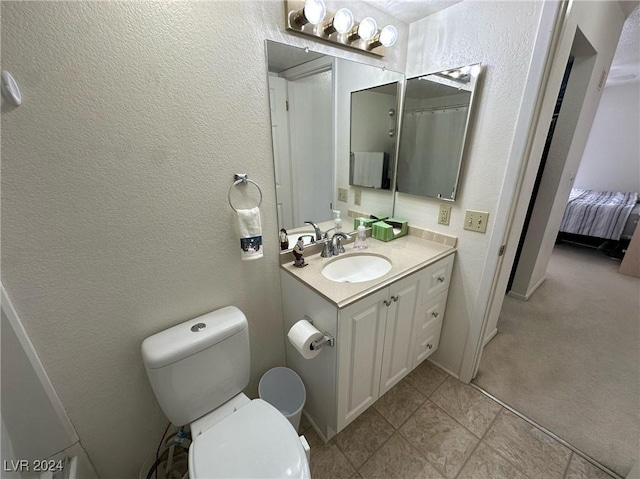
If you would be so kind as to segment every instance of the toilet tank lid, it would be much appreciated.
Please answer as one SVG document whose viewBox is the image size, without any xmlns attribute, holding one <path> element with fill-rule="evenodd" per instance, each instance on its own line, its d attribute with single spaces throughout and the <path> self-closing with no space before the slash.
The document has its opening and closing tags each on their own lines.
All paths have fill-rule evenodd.
<svg viewBox="0 0 640 479">
<path fill-rule="evenodd" d="M 141 349 L 144 363 L 147 368 L 154 369 L 163 367 L 190 356 L 232 336 L 248 327 L 247 320 L 244 314 L 235 306 L 228 306 L 182 323 L 147 338 L 143 341 Z"/>
</svg>

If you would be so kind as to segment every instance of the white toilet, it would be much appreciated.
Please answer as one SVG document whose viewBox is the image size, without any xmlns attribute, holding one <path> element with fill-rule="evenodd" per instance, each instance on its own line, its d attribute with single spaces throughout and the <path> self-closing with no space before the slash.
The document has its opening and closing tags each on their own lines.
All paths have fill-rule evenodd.
<svg viewBox="0 0 640 479">
<path fill-rule="evenodd" d="M 156 334 L 143 341 L 142 356 L 151 385 L 163 411 L 174 425 L 181 426 L 190 423 L 193 442 L 189 450 L 189 478 L 310 478 L 309 464 L 303 443 L 290 423 L 277 409 L 261 399 L 251 400 L 241 392 L 249 383 L 250 361 L 248 326 L 246 318 L 238 308 L 230 306 L 204 315 Z"/>
</svg>

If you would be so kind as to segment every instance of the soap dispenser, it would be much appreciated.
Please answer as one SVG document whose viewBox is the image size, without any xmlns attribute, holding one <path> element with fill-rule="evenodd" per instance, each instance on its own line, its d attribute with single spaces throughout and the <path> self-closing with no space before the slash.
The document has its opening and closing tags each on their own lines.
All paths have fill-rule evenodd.
<svg viewBox="0 0 640 479">
<path fill-rule="evenodd" d="M 354 248 L 359 249 L 364 249 L 368 247 L 366 239 L 366 229 L 364 225 L 364 219 L 360 219 L 360 224 L 357 229 L 357 233 L 356 238 L 354 244 Z"/>
<path fill-rule="evenodd" d="M 333 210 L 334 216 L 334 223 L 335 233 L 340 233 L 342 230 L 342 226 L 341 211 L 339 210 Z"/>
</svg>

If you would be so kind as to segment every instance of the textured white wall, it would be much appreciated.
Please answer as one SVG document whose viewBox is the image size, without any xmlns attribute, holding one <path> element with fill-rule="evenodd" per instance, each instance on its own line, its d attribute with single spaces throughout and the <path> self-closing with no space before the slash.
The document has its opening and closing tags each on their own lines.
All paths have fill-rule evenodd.
<svg viewBox="0 0 640 479">
<path fill-rule="evenodd" d="M 640 144 L 638 138 L 640 127 L 640 81 L 608 86 L 604 88 L 574 183 L 574 187 L 606 191 L 629 191 L 640 192 Z"/>
<path fill-rule="evenodd" d="M 242 309 L 250 321 L 252 372 L 249 394 L 254 394 L 259 376 L 270 367 L 284 363 L 284 337 L 278 262 L 277 234 L 264 44 L 267 38 L 398 70 L 406 65 L 403 48 L 394 49 L 385 61 L 344 51 L 284 33 L 282 2 L 2 2 L 2 66 L 14 74 L 22 89 L 24 104 L 16 109 L 2 105 L 2 279 L 58 393 L 101 478 L 136 477 L 146 456 L 154 450 L 166 421 L 147 382 L 138 348 L 145 337 L 199 314 L 233 303 Z M 233 214 L 225 198 L 234 172 L 245 171 L 263 187 L 262 219 L 265 237 L 265 259 L 240 262 Z M 349 4 L 359 18 L 370 12 L 383 23 L 390 19 L 358 1 Z M 397 23 L 404 44 L 408 34 L 406 25 Z"/>
<path fill-rule="evenodd" d="M 542 5 L 537 2 L 499 2 L 465 1 L 411 25 L 407 65 L 407 78 L 469 64 L 481 62 L 484 70 L 474 108 L 472 123 L 456 201 L 453 205 L 450 226 L 437 225 L 438 200 L 399 194 L 396 203 L 395 216 L 407 219 L 413 224 L 458 237 L 458 252 L 455 263 L 443 332 L 439 349 L 434 356 L 434 360 L 454 373 L 459 374 L 474 305 L 477 298 L 480 279 L 494 222 L 490 213 L 495 212 L 511 147 Z M 464 213 L 467 208 L 490 212 L 487 235 L 463 230 Z"/>
</svg>

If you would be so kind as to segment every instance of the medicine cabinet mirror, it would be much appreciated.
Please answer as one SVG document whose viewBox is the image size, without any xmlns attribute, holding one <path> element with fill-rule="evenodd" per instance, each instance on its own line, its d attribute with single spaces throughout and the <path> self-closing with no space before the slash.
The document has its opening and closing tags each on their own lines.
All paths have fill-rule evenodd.
<svg viewBox="0 0 640 479">
<path fill-rule="evenodd" d="M 395 168 L 395 161 L 398 102 L 400 83 L 391 83 L 351 93 L 351 121 L 350 125 L 351 139 L 349 185 L 379 189 L 390 190 Z"/>
<path fill-rule="evenodd" d="M 475 64 L 409 79 L 406 84 L 398 158 L 397 177 L 397 192 L 454 201 L 456 197 L 470 118 L 478 77 L 481 71 L 481 64 Z"/>
<path fill-rule="evenodd" d="M 333 210 L 341 211 L 344 231 L 353 231 L 353 216 L 364 214 L 378 214 L 391 215 L 393 207 L 393 189 L 367 188 L 350 185 L 351 117 L 352 92 L 371 91 L 384 84 L 383 91 L 391 90 L 404 81 L 404 74 L 267 40 L 266 47 L 277 209 L 279 229 L 284 227 L 289 235 L 289 246 L 293 247 L 297 238 L 305 234 L 305 243 L 310 242 L 313 228 L 304 221 L 315 221 L 324 232 L 333 226 Z M 389 146 L 389 107 L 383 113 L 381 123 L 385 124 L 384 146 L 360 144 L 357 151 L 382 151 L 392 155 L 393 151 Z"/>
</svg>

